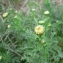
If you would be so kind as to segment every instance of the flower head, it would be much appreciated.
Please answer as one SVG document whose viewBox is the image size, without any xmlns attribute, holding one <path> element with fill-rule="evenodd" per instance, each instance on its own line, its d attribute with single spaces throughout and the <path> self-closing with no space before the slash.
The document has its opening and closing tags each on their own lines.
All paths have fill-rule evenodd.
<svg viewBox="0 0 63 63">
<path fill-rule="evenodd" d="M 37 26 L 36 26 L 34 30 L 36 34 L 39 34 L 37 35 L 42 34 L 44 33 L 44 26 L 40 25 L 39 25 Z"/>
<path fill-rule="evenodd" d="M 5 18 L 6 16 L 7 18 L 8 12 L 5 12 L 5 14 L 4 12 L 2 16 Z"/>
<path fill-rule="evenodd" d="M 47 15 L 51 12 L 48 11 L 45 11 L 44 14 Z"/>
<path fill-rule="evenodd" d="M 10 28 L 11 25 L 6 26 L 9 28 Z"/>
</svg>

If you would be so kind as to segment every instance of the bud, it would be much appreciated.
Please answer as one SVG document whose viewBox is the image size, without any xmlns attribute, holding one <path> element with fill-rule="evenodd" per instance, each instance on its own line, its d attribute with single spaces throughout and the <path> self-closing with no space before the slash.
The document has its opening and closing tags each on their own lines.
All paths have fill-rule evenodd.
<svg viewBox="0 0 63 63">
<path fill-rule="evenodd" d="M 17 18 L 17 16 L 16 14 L 14 18 Z"/>
<path fill-rule="evenodd" d="M 15 12 L 16 13 L 18 13 L 17 9 Z"/>
<path fill-rule="evenodd" d="M 43 40 L 42 38 L 41 43 L 44 44 L 45 42 L 44 38 Z"/>
<path fill-rule="evenodd" d="M 4 13 L 3 14 L 2 16 L 5 18 L 6 16 L 7 18 L 8 12 Z"/>
<path fill-rule="evenodd" d="M 11 25 L 6 26 L 9 28 L 10 28 Z"/>
<path fill-rule="evenodd" d="M 32 9 L 32 11 L 35 11 L 35 9 Z"/>
<path fill-rule="evenodd" d="M 44 14 L 47 15 L 51 12 L 48 11 L 45 11 Z"/>
<path fill-rule="evenodd" d="M 0 56 L 0 61 L 2 58 L 2 56 Z"/>
<path fill-rule="evenodd" d="M 45 21 L 40 21 L 37 23 L 41 24 L 45 23 Z"/>
</svg>

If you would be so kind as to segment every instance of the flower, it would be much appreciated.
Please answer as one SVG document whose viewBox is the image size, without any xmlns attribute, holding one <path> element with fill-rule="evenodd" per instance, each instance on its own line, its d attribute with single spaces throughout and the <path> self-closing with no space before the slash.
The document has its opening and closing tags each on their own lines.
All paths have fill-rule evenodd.
<svg viewBox="0 0 63 63">
<path fill-rule="evenodd" d="M 39 34 L 37 35 L 42 34 L 44 33 L 44 26 L 40 25 L 39 25 L 37 26 L 36 26 L 34 30 L 36 34 Z"/>
<path fill-rule="evenodd" d="M 5 14 L 4 12 L 2 16 L 5 18 L 6 16 L 7 18 L 8 12 L 5 12 Z"/>
<path fill-rule="evenodd" d="M 48 11 L 45 11 L 44 14 L 47 15 L 51 12 Z"/>
<path fill-rule="evenodd" d="M 32 10 L 33 11 L 35 11 L 34 7 Z"/>
<path fill-rule="evenodd" d="M 6 26 L 9 28 L 10 28 L 11 25 Z"/>
<path fill-rule="evenodd" d="M 2 56 L 0 56 L 0 61 L 2 58 Z"/>
<path fill-rule="evenodd" d="M 45 21 L 40 21 L 37 23 L 41 24 L 45 23 Z"/>
</svg>

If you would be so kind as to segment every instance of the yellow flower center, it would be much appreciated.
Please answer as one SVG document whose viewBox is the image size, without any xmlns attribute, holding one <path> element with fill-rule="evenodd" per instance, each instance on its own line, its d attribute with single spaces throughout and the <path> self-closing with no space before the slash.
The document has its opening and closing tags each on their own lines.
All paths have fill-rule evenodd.
<svg viewBox="0 0 63 63">
<path fill-rule="evenodd" d="M 42 28 L 37 28 L 38 31 L 42 30 L 40 29 Z"/>
</svg>

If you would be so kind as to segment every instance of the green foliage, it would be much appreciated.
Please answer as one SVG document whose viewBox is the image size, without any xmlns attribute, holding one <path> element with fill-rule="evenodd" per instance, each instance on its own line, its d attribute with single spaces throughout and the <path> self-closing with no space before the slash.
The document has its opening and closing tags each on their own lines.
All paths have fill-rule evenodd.
<svg viewBox="0 0 63 63">
<path fill-rule="evenodd" d="M 29 0 L 30 11 L 29 15 L 25 16 L 22 13 L 15 10 L 11 8 L 6 11 L 6 13 L 8 13 L 7 15 L 3 16 L 4 14 L 4 12 L 2 16 L 0 16 L 0 54 L 1 58 L 0 59 L 0 63 L 59 63 L 63 62 L 63 36 L 62 37 L 63 33 L 63 27 L 62 29 L 63 25 L 63 17 L 62 19 L 63 14 L 62 13 L 63 8 L 62 4 L 61 6 L 56 8 L 56 6 L 52 4 L 50 0 L 45 0 L 44 3 L 44 8 L 40 9 L 39 12 L 37 12 L 38 4 L 37 4 L 33 4 L 37 2 L 30 2 Z M 37 25 L 39 28 L 39 25 L 44 27 L 44 29 L 42 27 L 42 31 L 41 29 L 41 28 L 36 29 Z M 58 12 L 61 8 L 60 14 L 58 14 Z M 42 33 L 41 35 L 39 31 L 43 32 Z M 37 5 L 36 9 L 35 7 Z M 44 30 L 44 33 L 43 31 Z M 37 34 L 38 33 L 40 34 Z"/>
</svg>

